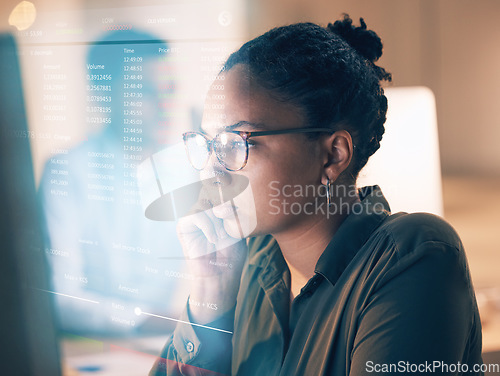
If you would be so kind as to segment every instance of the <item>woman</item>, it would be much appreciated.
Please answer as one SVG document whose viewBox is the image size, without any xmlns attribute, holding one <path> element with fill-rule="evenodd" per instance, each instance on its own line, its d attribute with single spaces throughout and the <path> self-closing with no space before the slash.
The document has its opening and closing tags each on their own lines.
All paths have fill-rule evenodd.
<svg viewBox="0 0 500 376">
<path fill-rule="evenodd" d="M 359 171 L 378 148 L 384 129 L 387 102 L 379 82 L 392 79 L 389 73 L 374 64 L 382 54 L 381 39 L 362 22 L 357 28 L 348 16 L 324 28 L 307 22 L 274 29 L 247 43 L 229 57 L 207 97 L 202 125 L 204 133 L 186 133 L 184 137 L 190 161 L 201 173 L 207 187 L 204 210 L 181 220 L 177 230 L 195 277 L 187 309 L 151 374 L 314 375 L 343 375 L 421 373 L 429 372 L 459 374 L 481 364 L 481 326 L 464 252 L 456 232 L 440 218 L 426 214 L 392 214 L 378 186 L 357 189 L 355 183 Z M 245 200 L 218 203 L 211 191 L 237 196 L 233 188 L 248 180 L 251 189 L 240 189 Z"/>
</svg>

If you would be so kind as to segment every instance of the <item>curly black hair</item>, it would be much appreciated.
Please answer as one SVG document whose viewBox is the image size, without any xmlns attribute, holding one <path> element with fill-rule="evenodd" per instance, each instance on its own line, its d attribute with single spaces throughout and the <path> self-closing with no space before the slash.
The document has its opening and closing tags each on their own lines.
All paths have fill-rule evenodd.
<svg viewBox="0 0 500 376">
<path fill-rule="evenodd" d="M 368 29 L 364 20 L 360 19 L 361 26 L 354 26 L 349 15 L 345 14 L 343 19 L 323 27 L 313 23 L 301 23 L 275 28 L 246 43 L 237 51 L 231 54 L 223 66 L 223 70 L 228 70 L 237 64 L 243 64 L 247 66 L 252 77 L 281 100 L 296 104 L 303 109 L 309 126 L 348 130 L 353 138 L 353 142 L 356 146 L 349 172 L 354 180 L 372 154 L 379 149 L 384 130 L 387 108 L 387 100 L 380 82 L 384 80 L 391 81 L 391 74 L 375 64 L 382 54 L 382 41 L 376 33 Z"/>
</svg>

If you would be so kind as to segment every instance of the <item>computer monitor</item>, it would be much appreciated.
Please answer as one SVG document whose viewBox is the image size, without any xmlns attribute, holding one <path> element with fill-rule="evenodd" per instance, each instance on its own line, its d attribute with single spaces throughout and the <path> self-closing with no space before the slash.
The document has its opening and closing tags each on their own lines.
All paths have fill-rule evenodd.
<svg viewBox="0 0 500 376">
<path fill-rule="evenodd" d="M 49 288 L 49 281 L 42 239 L 42 223 L 36 196 L 30 146 L 30 133 L 27 126 L 17 49 L 13 36 L 3 33 L 0 37 L 0 233 L 0 286 L 2 287 L 0 317 L 0 355 L 1 373 L 5 375 L 59 375 L 61 371 L 56 336 L 54 329 L 53 310 L 50 294 L 46 293 Z"/>
</svg>

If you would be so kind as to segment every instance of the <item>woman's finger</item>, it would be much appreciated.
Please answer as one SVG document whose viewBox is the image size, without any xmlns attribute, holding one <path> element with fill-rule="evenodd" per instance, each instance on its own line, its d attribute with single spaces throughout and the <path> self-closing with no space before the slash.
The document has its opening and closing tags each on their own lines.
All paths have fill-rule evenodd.
<svg viewBox="0 0 500 376">
<path fill-rule="evenodd" d="M 181 238 L 185 238 L 191 236 L 199 236 L 199 232 L 201 231 L 209 242 L 214 243 L 216 242 L 218 237 L 212 220 L 208 217 L 206 212 L 200 212 L 195 214 L 181 218 L 178 223 L 177 228 L 177 233 Z"/>
</svg>

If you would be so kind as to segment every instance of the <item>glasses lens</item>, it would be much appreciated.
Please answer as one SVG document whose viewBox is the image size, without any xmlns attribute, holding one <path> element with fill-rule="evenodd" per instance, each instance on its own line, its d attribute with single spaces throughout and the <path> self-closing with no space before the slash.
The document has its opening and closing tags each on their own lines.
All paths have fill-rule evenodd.
<svg viewBox="0 0 500 376">
<path fill-rule="evenodd" d="M 245 141 L 239 134 L 222 132 L 222 133 L 218 134 L 214 140 L 213 148 L 219 160 L 228 169 L 234 171 L 241 169 L 245 165 L 247 157 L 247 146 Z"/>
<path fill-rule="evenodd" d="M 202 170 L 205 166 L 209 158 L 209 149 L 207 139 L 202 135 L 198 133 L 186 133 L 184 136 L 184 140 L 187 152 L 188 158 L 190 162 L 195 169 Z"/>
</svg>

